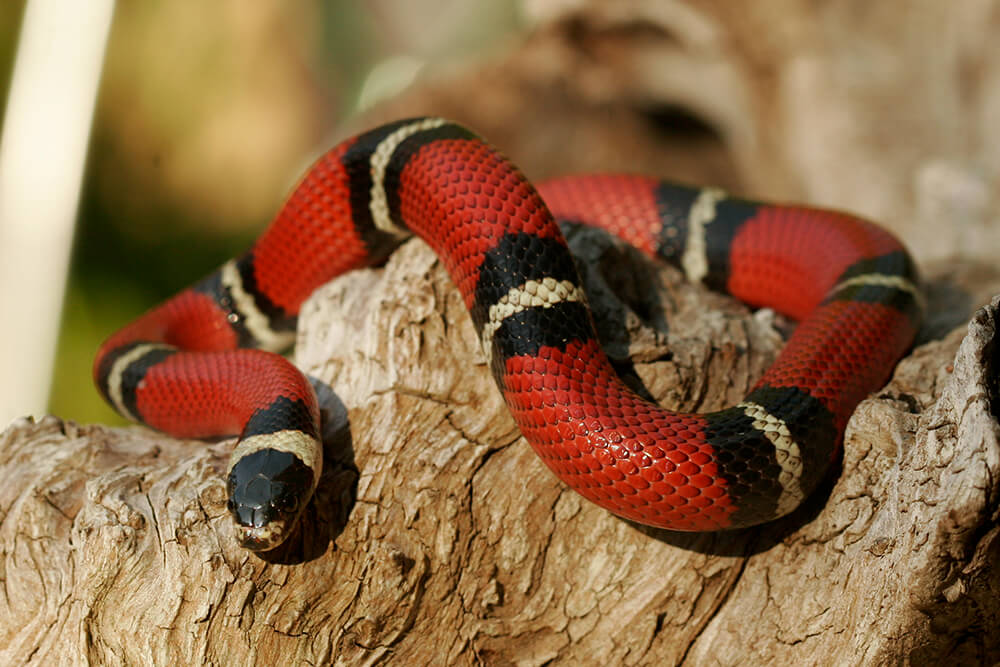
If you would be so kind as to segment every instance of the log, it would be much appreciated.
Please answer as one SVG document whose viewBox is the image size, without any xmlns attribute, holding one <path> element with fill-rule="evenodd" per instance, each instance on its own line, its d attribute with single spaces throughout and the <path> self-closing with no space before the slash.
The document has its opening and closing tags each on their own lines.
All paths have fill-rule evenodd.
<svg viewBox="0 0 1000 667">
<path fill-rule="evenodd" d="M 852 3 L 832 2 L 821 15 L 793 2 L 782 3 L 786 28 L 772 31 L 772 2 L 730 11 L 728 3 L 532 3 L 538 26 L 512 53 L 463 73 L 444 73 L 368 114 L 356 126 L 427 112 L 454 116 L 489 137 L 534 177 L 572 170 L 625 168 L 719 183 L 754 195 L 804 199 L 877 215 L 912 243 L 928 281 L 929 317 L 914 352 L 900 363 L 888 385 L 860 405 L 848 426 L 841 465 L 798 512 L 751 531 L 691 535 L 651 529 L 619 520 L 567 490 L 540 463 L 517 432 L 486 369 L 470 319 L 440 263 L 421 241 L 406 242 L 383 266 L 342 277 L 316 292 L 302 313 L 295 360 L 315 380 L 325 412 L 326 468 L 299 535 L 277 552 L 257 556 L 237 548 L 227 521 L 222 475 L 232 442 L 181 442 L 142 428 L 109 428 L 57 419 L 17 420 L 0 437 L 0 619 L 0 663 L 201 664 L 790 664 L 987 664 L 1000 660 L 997 593 L 1000 367 L 995 229 L 984 224 L 1000 210 L 977 142 L 963 154 L 946 138 L 951 127 L 982 124 L 1000 86 L 1000 59 L 987 53 L 985 7 L 923 4 L 904 22 L 884 8 L 859 17 Z M 769 311 L 750 312 L 590 230 L 576 230 L 571 236 L 604 344 L 623 378 L 670 409 L 709 411 L 740 400 L 780 348 L 789 324 Z M 938 57 L 972 77 L 976 96 L 962 108 Z M 875 74 L 860 72 L 852 50 L 878 55 Z M 884 146 L 873 140 L 914 127 L 913 137 Z M 484 99 L 470 100 L 468 90 L 490 80 Z M 904 61 L 915 70 L 897 81 Z M 936 56 L 923 53 L 933 34 Z"/>
<path fill-rule="evenodd" d="M 464 306 L 438 260 L 422 242 L 410 241 L 383 268 L 344 276 L 317 292 L 305 308 L 297 361 L 322 386 L 327 424 L 326 470 L 300 535 L 287 548 L 259 557 L 237 548 L 226 516 L 223 474 L 229 443 L 178 442 L 142 428 L 112 429 L 51 419 L 15 422 L 0 439 L 0 471 L 9 482 L 0 494 L 5 629 L 0 656 L 5 664 L 75 655 L 101 663 L 245 662 L 449 664 L 543 664 L 554 660 L 585 664 L 700 664 L 711 659 L 813 665 L 834 654 L 851 663 L 929 662 L 997 656 L 996 639 L 983 631 L 997 623 L 996 517 L 1000 447 L 995 415 L 997 301 L 945 337 L 923 344 L 901 364 L 887 387 L 861 405 L 848 426 L 842 470 L 797 512 L 766 527 L 730 533 L 687 535 L 641 527 L 615 518 L 562 486 L 522 441 L 492 383 Z M 774 318 L 681 282 L 676 270 L 655 266 L 590 231 L 572 237 L 577 254 L 588 259 L 587 283 L 607 346 L 626 376 L 671 409 L 713 409 L 740 399 L 781 345 Z"/>
</svg>

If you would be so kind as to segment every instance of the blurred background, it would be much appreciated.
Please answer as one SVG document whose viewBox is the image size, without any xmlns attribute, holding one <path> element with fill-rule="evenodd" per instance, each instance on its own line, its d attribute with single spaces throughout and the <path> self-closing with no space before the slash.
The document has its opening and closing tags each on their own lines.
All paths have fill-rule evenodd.
<svg viewBox="0 0 1000 667">
<path fill-rule="evenodd" d="M 277 0 L 247 3 L 234 0 L 206 3 L 183 0 L 166 3 L 120 3 L 114 8 L 80 195 L 78 219 L 47 406 L 36 405 L 16 388 L 25 382 L 2 367 L 0 381 L 13 388 L 14 404 L 0 406 L 0 428 L 17 415 L 46 411 L 81 421 L 122 422 L 94 391 L 89 372 L 93 354 L 103 338 L 153 304 L 174 293 L 246 247 L 262 229 L 308 162 L 343 136 L 337 129 L 355 114 L 406 87 L 424 66 L 473 60 L 499 51 L 524 26 L 514 1 L 386 0 L 287 3 Z M 0 88 L 7 99 L 26 2 L 10 0 L 0 4 Z M 6 281 L 0 291 L 27 289 L 21 281 Z M 4 314 L 5 327 L 17 326 L 16 313 Z M 40 265 L 53 262 L 52 257 L 35 257 Z M 84 125 L 89 109 L 79 109 Z M 30 219 L 15 222 L 30 227 Z"/>
<path fill-rule="evenodd" d="M 342 0 L 117 3 L 112 0 L 8 0 L 0 4 L 0 88 L 5 94 L 0 164 L 0 428 L 16 416 L 47 411 L 78 421 L 122 422 L 100 399 L 90 380 L 91 359 L 102 339 L 149 307 L 186 286 L 242 250 L 261 231 L 310 161 L 338 140 L 391 119 L 434 113 L 463 122 L 499 147 L 533 179 L 570 171 L 636 171 L 691 183 L 720 185 L 738 194 L 845 209 L 877 220 L 903 237 L 928 276 L 954 276 L 964 267 L 995 271 L 1000 230 L 1000 0 L 886 2 L 791 0 L 746 4 L 719 0 Z M 43 229 L 41 213 L 53 208 L 57 166 L 77 159 L 80 187 L 61 193 L 67 222 L 78 209 L 70 270 L 64 280 L 69 234 L 26 250 L 10 239 Z M 995 290 L 983 274 L 963 282 L 972 292 L 941 327 L 956 326 Z M 64 125 L 90 129 L 88 155 L 72 158 L 60 133 Z M 52 23 L 35 22 L 34 40 L 19 36 L 24 17 L 45 8 Z M 86 43 L 93 63 L 89 94 L 75 70 Z M 26 76 L 28 60 L 60 61 L 63 69 Z M 27 276 L 48 277 L 46 296 Z"/>
</svg>

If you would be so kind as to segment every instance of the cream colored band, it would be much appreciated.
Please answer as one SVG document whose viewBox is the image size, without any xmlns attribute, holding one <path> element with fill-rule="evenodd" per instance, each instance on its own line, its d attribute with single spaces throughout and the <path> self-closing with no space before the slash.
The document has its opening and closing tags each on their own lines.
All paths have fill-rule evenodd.
<svg viewBox="0 0 1000 667">
<path fill-rule="evenodd" d="M 708 273 L 709 269 L 705 227 L 716 218 L 716 204 L 727 197 L 726 192 L 718 188 L 709 187 L 701 190 L 689 211 L 687 221 L 687 231 L 685 249 L 681 259 L 681 265 L 688 280 L 693 283 L 702 281 Z"/>
<path fill-rule="evenodd" d="M 125 354 L 115 360 L 108 374 L 107 381 L 108 396 L 115 408 L 121 415 L 134 421 L 141 421 L 138 416 L 127 409 L 123 396 L 123 376 L 128 367 L 152 351 L 161 350 L 176 350 L 173 346 L 157 343 L 147 343 L 138 345 Z"/>
<path fill-rule="evenodd" d="M 798 444 L 793 440 L 785 422 L 767 411 L 764 407 L 756 403 L 744 401 L 738 404 L 746 416 L 753 420 L 753 426 L 775 445 L 775 457 L 781 469 L 779 482 L 783 490 L 778 502 L 775 518 L 785 515 L 793 510 L 800 504 L 804 497 L 801 487 L 801 478 L 803 470 L 802 456 Z"/>
<path fill-rule="evenodd" d="M 570 281 L 546 277 L 539 280 L 529 280 L 519 287 L 513 288 L 489 309 L 489 318 L 484 326 L 481 334 L 483 351 L 489 364 L 492 358 L 492 340 L 496 332 L 507 318 L 530 308 L 548 308 L 562 302 L 585 302 L 585 296 L 582 290 Z"/>
<path fill-rule="evenodd" d="M 222 286 L 227 289 L 233 300 L 233 305 L 238 315 L 242 316 L 244 325 L 257 342 L 260 348 L 276 352 L 286 349 L 294 342 L 295 332 L 279 332 L 274 330 L 268 317 L 258 308 L 254 297 L 244 289 L 242 278 L 236 266 L 236 260 L 229 260 L 221 269 L 220 275 Z"/>
<path fill-rule="evenodd" d="M 273 433 L 251 436 L 243 439 L 238 442 L 231 455 L 227 474 L 231 471 L 237 461 L 250 454 L 267 449 L 271 449 L 293 454 L 305 463 L 313 472 L 313 483 L 314 487 L 318 481 L 322 465 L 322 445 L 313 437 L 299 430 L 290 429 Z"/>
<path fill-rule="evenodd" d="M 440 118 L 425 118 L 397 129 L 380 142 L 373 151 L 370 158 L 370 166 L 372 183 L 370 193 L 369 207 L 375 226 L 380 230 L 398 237 L 408 236 L 408 232 L 394 223 L 391 218 L 385 188 L 385 173 L 395 151 L 401 143 L 414 134 L 443 126 L 449 122 Z"/>
<path fill-rule="evenodd" d="M 918 307 L 922 312 L 926 310 L 926 299 L 922 292 L 915 283 L 900 276 L 874 273 L 869 273 L 851 277 L 835 285 L 829 294 L 834 295 L 843 290 L 854 287 L 863 286 L 872 286 L 885 287 L 905 292 L 911 295 Z"/>
</svg>

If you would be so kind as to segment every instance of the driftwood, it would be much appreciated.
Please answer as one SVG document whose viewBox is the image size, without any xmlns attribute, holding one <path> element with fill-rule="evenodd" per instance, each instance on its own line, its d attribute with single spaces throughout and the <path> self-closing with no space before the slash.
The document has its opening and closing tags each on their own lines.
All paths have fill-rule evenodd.
<svg viewBox="0 0 1000 667">
<path fill-rule="evenodd" d="M 179 442 L 144 429 L 83 426 L 53 418 L 15 421 L 0 438 L 0 663 L 261 664 L 883 664 L 988 663 L 1000 659 L 997 594 L 1000 367 L 996 330 L 1000 301 L 976 311 L 1000 291 L 996 231 L 984 223 L 998 208 L 977 170 L 979 143 L 962 154 L 931 121 L 974 124 L 1000 89 L 1000 58 L 968 53 L 983 44 L 989 23 L 966 7 L 922 6 L 923 23 L 851 16 L 849 3 L 832 4 L 822 20 L 788 2 L 786 29 L 771 31 L 764 8 L 737 15 L 691 3 L 624 2 L 580 5 L 568 14 L 545 14 L 533 35 L 507 59 L 424 84 L 357 122 L 366 126 L 386 117 L 431 112 L 455 117 L 485 134 L 534 176 L 576 169 L 630 168 L 726 185 L 755 195 L 800 198 L 875 214 L 910 240 L 929 282 L 929 319 L 915 351 L 899 365 L 890 384 L 861 405 L 848 426 L 842 466 L 798 512 L 769 526 L 732 533 L 683 536 L 618 521 L 562 487 L 521 440 L 486 370 L 470 320 L 440 264 L 420 241 L 407 242 L 383 267 L 344 276 L 317 292 L 303 311 L 296 357 L 321 390 L 327 427 L 327 467 L 301 532 L 288 547 L 262 558 L 237 549 L 227 522 L 222 475 L 230 443 Z M 586 230 L 572 236 L 605 344 L 623 376 L 670 408 L 705 411 L 739 400 L 778 351 L 788 324 L 768 311 L 754 313 Z M 981 102 L 960 110 L 929 53 L 902 82 L 888 74 L 934 34 L 937 56 L 961 60 Z M 846 52 L 859 46 L 877 50 L 883 79 L 873 83 Z M 899 130 L 903 116 L 919 131 L 908 142 L 868 145 Z M 490 82 L 485 99 L 470 101 L 469 86 Z"/>
<path fill-rule="evenodd" d="M 475 663 L 701 664 L 712 660 L 820 664 L 833 654 L 852 664 L 997 656 L 996 638 L 986 631 L 996 623 L 997 480 L 1000 470 L 995 383 L 997 302 L 964 327 L 920 347 L 900 365 L 891 384 L 858 408 L 847 433 L 843 470 L 798 512 L 770 526 L 728 534 L 682 535 L 630 525 L 585 502 L 554 479 L 519 437 L 492 384 L 458 295 L 427 246 L 414 240 L 393 255 L 385 269 L 348 275 L 323 289 L 309 302 L 299 343 L 300 364 L 343 396 L 344 405 L 324 391 L 329 430 L 326 471 L 300 537 L 286 549 L 261 559 L 235 547 L 225 514 L 222 475 L 228 444 L 181 443 L 140 428 L 83 427 L 53 419 L 15 422 L 0 442 L 3 571 L 5 625 L 3 663 L 83 654 L 101 663 L 242 662 L 367 663 L 393 658 L 398 664 Z M 768 312 L 753 314 L 628 254 L 637 271 L 595 233 L 573 241 L 594 266 L 607 266 L 628 304 L 616 299 L 593 271 L 589 281 L 613 356 L 626 351 L 622 371 L 671 408 L 708 410 L 739 399 L 781 345 Z M 670 332 L 647 325 L 667 315 Z"/>
</svg>

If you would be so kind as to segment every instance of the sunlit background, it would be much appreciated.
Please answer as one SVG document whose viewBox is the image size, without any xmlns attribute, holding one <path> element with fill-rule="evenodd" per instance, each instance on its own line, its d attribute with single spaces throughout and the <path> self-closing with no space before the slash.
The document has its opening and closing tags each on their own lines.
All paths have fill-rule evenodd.
<svg viewBox="0 0 1000 667">
<path fill-rule="evenodd" d="M 174 1 L 166 3 L 117 3 L 106 40 L 99 30 L 78 31 L 77 39 L 107 41 L 79 200 L 75 236 L 56 348 L 25 325 L 25 312 L 4 312 L 5 347 L 23 333 L 0 376 L 5 404 L 0 405 L 0 429 L 13 417 L 49 411 L 65 418 L 116 423 L 121 421 L 100 399 L 90 380 L 90 366 L 96 346 L 112 331 L 245 248 L 266 223 L 308 161 L 339 138 L 338 129 L 350 116 L 406 87 L 423 68 L 467 64 L 502 49 L 523 25 L 514 0 L 387 0 L 311 2 Z M 26 2 L 0 2 L 0 84 L 6 109 L 15 105 L 8 97 Z M 20 391 L 32 382 L 45 387 L 47 377 L 25 377 L 14 362 L 54 354 L 48 403 Z M 60 249 L 30 252 L 8 247 L 4 250 L 59 277 Z M 0 221 L 0 239 L 39 228 L 30 214 Z M 0 282 L 0 305 L 33 288 L 15 275 Z M 76 4 L 70 0 L 30 0 L 55 12 Z M 54 169 L 64 152 L 49 147 L 42 159 Z M 48 80 L 24 89 L 62 90 L 59 80 Z M 90 109 L 80 108 L 76 119 L 85 133 Z M 76 44 L 44 44 L 42 51 Z"/>
</svg>

